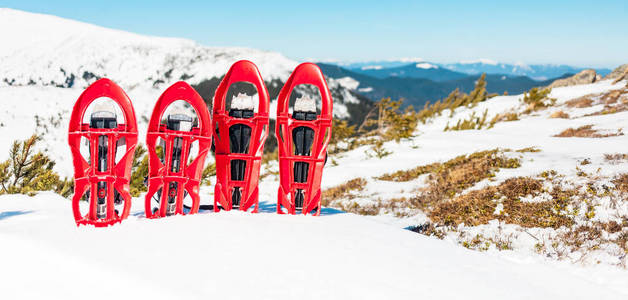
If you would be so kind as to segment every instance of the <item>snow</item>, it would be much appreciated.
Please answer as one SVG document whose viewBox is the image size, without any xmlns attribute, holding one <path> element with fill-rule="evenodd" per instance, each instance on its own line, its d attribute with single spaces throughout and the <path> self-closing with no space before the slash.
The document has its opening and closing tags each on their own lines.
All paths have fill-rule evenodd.
<svg viewBox="0 0 628 300">
<path fill-rule="evenodd" d="M 420 63 L 416 64 L 416 68 L 425 69 L 436 69 L 439 67 L 432 64 L 425 62 Z"/>
<path fill-rule="evenodd" d="M 303 112 L 316 112 L 316 105 L 315 100 L 307 95 L 305 95 L 301 97 L 296 99 L 295 102 L 294 107 L 294 111 Z"/>
<path fill-rule="evenodd" d="M 231 102 L 231 109 L 249 110 L 253 110 L 255 105 L 255 102 L 252 96 L 250 96 L 244 93 L 240 93 L 236 96 L 234 96 Z"/>
<path fill-rule="evenodd" d="M 360 83 L 360 82 L 351 77 L 344 77 L 340 78 L 334 79 L 339 85 L 346 88 L 346 89 L 353 90 L 357 89 Z"/>
<path fill-rule="evenodd" d="M 76 227 L 71 216 L 69 201 L 51 193 L 42 193 L 33 198 L 22 195 L 0 196 L 0 240 L 3 244 L 0 259 L 4 272 L 0 272 L 3 294 L 12 299 L 62 298 L 67 299 L 107 299 L 123 293 L 125 298 L 136 297 L 162 299 L 184 298 L 189 299 L 215 298 L 226 299 L 417 299 L 458 299 L 462 296 L 472 299 L 528 299 L 532 298 L 573 299 L 619 299 L 626 296 L 626 288 L 603 280 L 595 274 L 578 273 L 563 264 L 548 264 L 526 258 L 507 258 L 475 252 L 359 216 L 326 209 L 320 217 L 276 215 L 272 203 L 264 203 L 260 214 L 233 212 L 209 213 L 152 220 L 143 218 L 141 201 L 134 201 L 133 212 L 127 221 L 109 228 Z M 626 273 L 613 273 L 619 281 L 627 278 Z"/>
<path fill-rule="evenodd" d="M 490 59 L 484 58 L 479 58 L 481 59 L 472 60 L 468 60 L 460 61 L 461 64 L 478 64 L 497 65 L 498 63 L 499 62 Z"/>
<path fill-rule="evenodd" d="M 363 70 L 379 70 L 383 69 L 383 66 L 379 65 L 374 65 L 370 66 L 364 66 L 360 68 Z"/>
<path fill-rule="evenodd" d="M 403 62 L 411 63 L 415 63 L 424 62 L 425 60 L 425 59 L 418 57 L 405 57 L 398 59 L 398 61 Z"/>
</svg>

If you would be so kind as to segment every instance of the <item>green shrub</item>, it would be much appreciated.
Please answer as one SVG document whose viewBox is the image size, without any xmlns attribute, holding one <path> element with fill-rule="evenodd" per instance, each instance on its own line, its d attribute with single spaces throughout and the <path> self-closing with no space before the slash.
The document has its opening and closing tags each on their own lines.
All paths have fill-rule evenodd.
<svg viewBox="0 0 628 300">
<path fill-rule="evenodd" d="M 536 88 L 532 88 L 528 93 L 524 93 L 523 102 L 528 105 L 527 109 L 526 109 L 525 113 L 529 113 L 535 111 L 541 110 L 551 106 L 556 102 L 556 99 L 547 97 L 551 92 L 551 88 L 542 89 Z"/>
<path fill-rule="evenodd" d="M 488 127 L 492 124 L 486 122 L 487 119 L 488 109 L 484 111 L 481 117 L 477 117 L 474 110 L 471 116 L 467 119 L 463 120 L 459 119 L 456 125 L 451 127 L 447 124 L 444 130 L 445 131 L 471 130 L 477 129 L 478 130 L 483 128 L 486 126 Z"/>
<path fill-rule="evenodd" d="M 67 179 L 61 180 L 58 174 L 53 171 L 54 163 L 48 156 L 41 152 L 35 152 L 36 143 L 41 139 L 38 135 L 33 135 L 24 141 L 14 141 L 10 151 L 9 158 L 0 164 L 0 194 L 27 194 L 32 196 L 38 191 L 47 191 L 51 190 L 56 191 L 67 197 L 70 195 L 73 188 L 73 181 Z"/>
</svg>

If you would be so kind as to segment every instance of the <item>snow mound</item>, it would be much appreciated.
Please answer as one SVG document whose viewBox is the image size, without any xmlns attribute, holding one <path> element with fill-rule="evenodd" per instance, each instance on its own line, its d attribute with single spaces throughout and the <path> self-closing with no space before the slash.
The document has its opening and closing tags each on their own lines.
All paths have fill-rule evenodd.
<svg viewBox="0 0 628 300">
<path fill-rule="evenodd" d="M 141 201 L 134 201 L 134 210 L 128 220 L 109 228 L 75 227 L 69 201 L 53 194 L 43 193 L 32 198 L 22 195 L 0 196 L 0 240 L 2 247 L 0 280 L 3 284 L 3 294 L 12 299 L 60 298 L 73 299 L 111 299 L 122 292 L 126 298 L 137 297 L 159 299 L 346 299 L 460 299 L 461 295 L 470 299 L 620 299 L 618 292 L 604 288 L 591 274 L 584 276 L 565 273 L 540 263 L 527 260 L 515 261 L 489 256 L 354 215 L 326 209 L 320 217 L 276 215 L 272 203 L 263 203 L 260 214 L 233 212 L 209 213 L 152 220 L 143 218 Z"/>
</svg>

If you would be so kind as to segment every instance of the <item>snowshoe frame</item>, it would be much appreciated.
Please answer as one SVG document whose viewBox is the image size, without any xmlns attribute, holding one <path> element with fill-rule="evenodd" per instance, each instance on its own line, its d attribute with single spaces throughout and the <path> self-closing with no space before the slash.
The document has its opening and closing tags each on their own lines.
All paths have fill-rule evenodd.
<svg viewBox="0 0 628 300">
<path fill-rule="evenodd" d="M 301 213 L 305 215 L 311 213 L 318 216 L 321 211 L 321 186 L 322 173 L 325 162 L 328 144 L 331 138 L 333 101 L 324 77 L 318 66 L 312 63 L 303 63 L 297 66 L 279 93 L 277 107 L 277 119 L 275 131 L 278 142 L 278 150 L 280 185 L 278 191 L 277 214 L 296 214 L 295 195 L 298 188 L 304 192 L 304 200 Z M 304 121 L 293 119 L 289 112 L 289 101 L 292 91 L 296 86 L 302 84 L 310 84 L 318 88 L 322 100 L 321 113 L 314 121 Z M 314 132 L 314 137 L 309 156 L 303 156 L 295 155 L 292 132 L 296 128 L 301 126 L 311 128 Z M 293 171 L 295 162 L 309 162 L 307 183 L 295 183 Z"/>
<path fill-rule="evenodd" d="M 133 158 L 137 142 L 138 134 L 135 113 L 131 101 L 122 89 L 109 79 L 104 78 L 95 82 L 84 91 L 74 105 L 69 125 L 68 141 L 73 159 L 75 185 L 72 200 L 72 209 L 77 226 L 84 224 L 89 224 L 98 227 L 104 227 L 120 222 L 128 216 L 131 206 L 131 196 L 129 191 L 130 175 Z M 84 114 L 91 103 L 95 100 L 102 97 L 106 97 L 116 102 L 123 112 L 125 124 L 118 124 L 116 128 L 106 129 L 91 128 L 89 123 L 83 123 Z M 98 140 L 100 136 L 106 136 L 108 148 L 107 171 L 99 171 L 97 155 L 99 145 Z M 102 219 L 97 217 L 97 199 L 100 192 L 97 187 L 99 182 L 106 182 L 106 217 Z M 115 155 L 117 142 L 125 137 L 126 150 L 121 159 L 116 164 Z M 80 212 L 79 201 L 89 189 L 89 211 L 85 216 Z M 90 162 L 86 161 L 80 151 L 80 144 L 83 137 L 89 140 Z M 121 213 L 116 212 L 114 206 L 115 190 L 119 193 L 123 202 L 123 208 Z"/>
<path fill-rule="evenodd" d="M 211 146 L 212 134 L 212 125 L 208 110 L 202 98 L 193 88 L 183 81 L 180 81 L 167 88 L 157 101 L 153 110 L 149 123 L 146 140 L 149 157 L 148 191 L 145 197 L 145 212 L 147 218 L 158 218 L 166 216 L 166 207 L 169 197 L 176 193 L 175 208 L 174 214 L 185 214 L 183 202 L 186 190 L 192 200 L 192 204 L 187 214 L 193 214 L 198 212 L 200 203 L 199 188 L 205 160 Z M 198 118 L 198 127 L 193 127 L 190 132 L 171 130 L 167 128 L 165 124 L 161 124 L 161 119 L 168 106 L 178 100 L 183 100 L 190 104 L 194 109 Z M 175 138 L 181 138 L 181 156 L 179 169 L 175 172 L 172 171 L 172 154 Z M 198 155 L 192 162 L 188 161 L 190 146 L 198 140 L 199 151 Z M 164 155 L 164 162 L 161 161 L 157 153 L 157 143 L 160 137 L 165 142 Z M 153 197 L 161 189 L 161 193 L 158 211 L 152 212 L 151 201 Z M 170 190 L 170 183 L 177 183 L 177 189 Z"/>
</svg>

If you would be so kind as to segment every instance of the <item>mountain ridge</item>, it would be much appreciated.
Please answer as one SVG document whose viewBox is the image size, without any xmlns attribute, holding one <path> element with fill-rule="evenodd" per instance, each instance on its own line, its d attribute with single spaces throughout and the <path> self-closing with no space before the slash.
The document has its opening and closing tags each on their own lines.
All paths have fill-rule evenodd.
<svg viewBox="0 0 628 300">
<path fill-rule="evenodd" d="M 444 98 L 455 89 L 458 88 L 465 92 L 471 91 L 480 75 L 470 75 L 455 79 L 439 82 L 424 78 L 398 77 L 392 77 L 378 78 L 360 73 L 331 64 L 319 63 L 319 65 L 323 71 L 328 77 L 336 79 L 343 78 L 353 78 L 359 82 L 357 89 L 362 94 L 368 97 L 372 100 L 376 101 L 382 98 L 391 97 L 395 99 L 404 98 L 404 105 L 423 106 L 427 101 L 434 102 Z M 553 82 L 556 79 L 552 79 L 545 81 L 535 81 L 528 77 L 524 76 L 513 76 L 498 74 L 491 74 L 486 76 L 487 86 L 487 92 L 501 94 L 506 91 L 510 94 L 517 94 L 522 93 L 534 87 L 545 86 Z M 559 78 L 568 76 L 567 74 Z"/>
<path fill-rule="evenodd" d="M 461 73 L 469 75 L 478 75 L 483 73 L 492 74 L 500 74 L 514 76 L 528 76 L 534 80 L 543 81 L 553 78 L 559 77 L 565 74 L 575 74 L 591 67 L 576 67 L 568 65 L 558 64 L 534 64 L 512 63 L 505 63 L 484 59 L 457 62 L 453 63 L 436 63 L 421 59 L 403 59 L 397 60 L 345 63 L 340 62 L 334 63 L 344 68 L 360 73 L 375 75 L 382 77 L 391 76 L 399 76 L 394 74 L 398 68 L 424 63 L 453 72 Z M 594 68 L 598 74 L 604 76 L 612 71 L 607 68 Z M 421 78 L 436 79 L 428 77 Z"/>
</svg>

